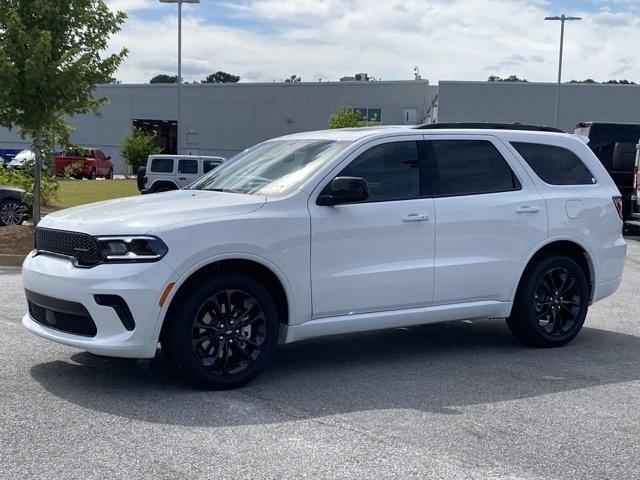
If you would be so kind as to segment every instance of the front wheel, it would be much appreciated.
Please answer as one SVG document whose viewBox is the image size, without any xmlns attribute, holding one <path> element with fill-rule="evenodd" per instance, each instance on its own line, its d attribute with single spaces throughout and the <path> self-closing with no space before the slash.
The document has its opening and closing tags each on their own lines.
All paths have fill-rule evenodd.
<svg viewBox="0 0 640 480">
<path fill-rule="evenodd" d="M 555 254 L 540 260 L 527 268 L 518 290 L 513 308 L 512 314 L 507 320 L 507 324 L 514 335 L 525 344 L 541 347 L 552 347 L 565 345 L 577 336 L 583 325 L 588 311 L 589 295 L 588 281 L 584 271 L 572 258 L 563 255 Z"/>
<path fill-rule="evenodd" d="M 229 272 L 219 274 L 199 285 L 178 308 L 162 340 L 163 351 L 182 376 L 196 385 L 216 390 L 237 388 L 249 382 L 262 372 L 271 358 L 277 345 L 279 324 L 275 304 L 269 292 L 256 280 L 243 274 Z"/>
<path fill-rule="evenodd" d="M 113 169 L 111 168 L 108 172 L 105 178 L 108 180 L 112 180 L 113 178 Z"/>
<path fill-rule="evenodd" d="M 23 222 L 25 215 L 25 208 L 23 204 L 17 200 L 10 199 L 0 202 L 0 226 L 19 225 Z"/>
</svg>

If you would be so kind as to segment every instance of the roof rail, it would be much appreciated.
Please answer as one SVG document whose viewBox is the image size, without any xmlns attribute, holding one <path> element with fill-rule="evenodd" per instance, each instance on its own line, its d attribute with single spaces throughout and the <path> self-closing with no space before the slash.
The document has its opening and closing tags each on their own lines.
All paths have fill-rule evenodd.
<svg viewBox="0 0 640 480">
<path fill-rule="evenodd" d="M 454 129 L 483 129 L 506 130 L 514 130 L 535 131 L 561 133 L 567 133 L 562 130 L 552 127 L 536 125 L 530 125 L 515 123 L 510 124 L 506 123 L 488 123 L 453 122 L 449 123 L 438 123 L 418 125 L 414 128 L 423 130 Z"/>
</svg>

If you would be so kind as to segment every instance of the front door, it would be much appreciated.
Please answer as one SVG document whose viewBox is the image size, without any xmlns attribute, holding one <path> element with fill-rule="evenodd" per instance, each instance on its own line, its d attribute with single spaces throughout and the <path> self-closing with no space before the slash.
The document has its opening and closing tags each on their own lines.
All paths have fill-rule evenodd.
<svg viewBox="0 0 640 480">
<path fill-rule="evenodd" d="M 431 303 L 433 290 L 434 239 L 435 235 L 433 199 L 425 197 L 421 181 L 423 149 L 420 136 L 380 139 L 359 149 L 324 179 L 310 198 L 312 295 L 314 318 L 427 306 Z M 335 206 L 317 206 L 316 196 L 337 176 L 363 177 L 369 184 L 369 201 Z"/>
</svg>

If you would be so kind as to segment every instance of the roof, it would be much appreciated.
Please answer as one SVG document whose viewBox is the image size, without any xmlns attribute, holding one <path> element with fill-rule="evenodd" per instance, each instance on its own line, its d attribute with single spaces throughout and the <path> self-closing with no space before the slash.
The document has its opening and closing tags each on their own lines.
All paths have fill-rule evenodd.
<svg viewBox="0 0 640 480">
<path fill-rule="evenodd" d="M 433 127 L 418 125 L 399 125 L 336 129 L 302 132 L 281 137 L 277 139 L 315 139 L 345 141 L 357 141 L 368 137 L 387 136 L 395 133 L 402 134 L 425 135 L 440 135 L 448 133 L 455 134 L 468 134 L 485 135 L 489 134 L 498 136 L 508 132 L 537 135 L 570 135 L 565 132 L 550 127 L 504 124 L 432 124 L 439 126 Z"/>
</svg>

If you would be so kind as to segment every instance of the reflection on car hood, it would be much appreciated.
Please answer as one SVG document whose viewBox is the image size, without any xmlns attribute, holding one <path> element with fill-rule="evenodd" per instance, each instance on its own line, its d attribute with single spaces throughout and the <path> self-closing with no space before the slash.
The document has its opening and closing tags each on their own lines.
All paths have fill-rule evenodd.
<svg viewBox="0 0 640 480">
<path fill-rule="evenodd" d="M 266 198 L 261 196 L 219 192 L 183 190 L 126 198 L 95 203 L 62 210 L 48 215 L 38 225 L 45 228 L 83 232 L 94 235 L 143 234 L 155 229 L 177 224 L 249 213 L 258 209 L 264 205 Z"/>
</svg>

